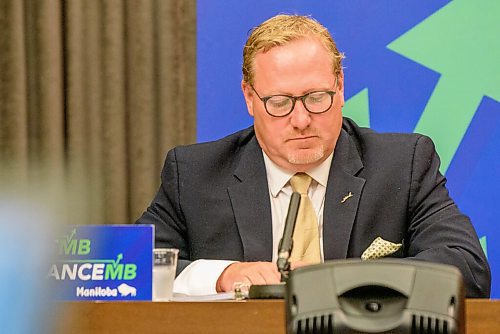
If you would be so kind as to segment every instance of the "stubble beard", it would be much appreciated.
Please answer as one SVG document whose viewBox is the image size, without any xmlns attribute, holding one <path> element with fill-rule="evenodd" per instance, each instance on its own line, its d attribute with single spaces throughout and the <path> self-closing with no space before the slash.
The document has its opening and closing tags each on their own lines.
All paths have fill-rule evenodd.
<svg viewBox="0 0 500 334">
<path fill-rule="evenodd" d="M 287 157 L 290 164 L 299 165 L 311 164 L 316 162 L 320 160 L 324 157 L 325 153 L 325 149 L 324 145 L 320 145 L 308 152 L 300 152 L 300 150 L 289 152 Z"/>
</svg>

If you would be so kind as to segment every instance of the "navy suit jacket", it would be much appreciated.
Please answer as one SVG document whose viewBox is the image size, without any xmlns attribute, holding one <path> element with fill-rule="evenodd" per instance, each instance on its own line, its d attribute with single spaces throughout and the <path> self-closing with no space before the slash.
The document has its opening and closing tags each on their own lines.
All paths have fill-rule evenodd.
<svg viewBox="0 0 500 334">
<path fill-rule="evenodd" d="M 340 136 L 336 145 L 328 181 L 324 207 L 323 230 L 324 259 L 359 258 L 372 241 L 379 236 L 388 241 L 404 245 L 394 256 L 454 265 L 459 268 L 464 278 L 468 297 L 489 297 L 491 278 L 488 264 L 470 220 L 460 212 L 445 188 L 445 179 L 439 172 L 439 160 L 431 140 L 426 136 L 415 134 L 380 134 L 366 128 L 361 128 L 345 117 Z M 161 186 L 153 201 L 137 223 L 155 225 L 155 247 L 174 247 L 179 249 L 178 274 L 191 262 L 198 259 L 216 259 L 246 261 L 272 261 L 272 229 L 270 200 L 263 154 L 252 127 L 216 141 L 174 148 L 168 152 L 161 176 Z M 353 195 L 348 201 L 340 202 L 350 191 Z"/>
</svg>

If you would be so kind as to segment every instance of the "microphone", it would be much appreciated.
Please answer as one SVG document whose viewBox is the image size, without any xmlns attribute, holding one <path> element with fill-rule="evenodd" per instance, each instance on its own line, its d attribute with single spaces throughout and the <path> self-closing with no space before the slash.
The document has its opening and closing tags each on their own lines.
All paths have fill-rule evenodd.
<svg viewBox="0 0 500 334">
<path fill-rule="evenodd" d="M 284 231 L 281 239 L 279 243 L 278 252 L 278 256 L 277 265 L 278 269 L 281 274 L 281 281 L 284 282 L 288 279 L 288 275 L 290 268 L 290 264 L 289 259 L 293 246 L 293 236 L 300 203 L 301 199 L 301 195 L 297 192 L 293 192 L 289 204 L 287 216 L 285 222 Z"/>
<path fill-rule="evenodd" d="M 278 253 L 277 266 L 281 276 L 281 284 L 254 285 L 250 286 L 249 293 L 249 299 L 280 299 L 284 298 L 285 292 L 285 285 L 290 269 L 290 264 L 289 259 L 293 246 L 293 234 L 298 214 L 299 207 L 301 199 L 301 195 L 297 192 L 293 192 L 290 201 L 282 237 L 279 242 Z"/>
</svg>

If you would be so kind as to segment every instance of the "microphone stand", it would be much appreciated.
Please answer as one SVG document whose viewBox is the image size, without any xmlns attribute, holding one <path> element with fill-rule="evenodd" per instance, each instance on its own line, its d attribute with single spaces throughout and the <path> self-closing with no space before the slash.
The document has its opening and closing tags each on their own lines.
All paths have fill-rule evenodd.
<svg viewBox="0 0 500 334">
<path fill-rule="evenodd" d="M 289 275 L 290 267 L 289 259 L 293 246 L 293 234 L 297 218 L 301 197 L 299 193 L 293 192 L 290 200 L 283 234 L 279 244 L 277 264 L 278 270 L 281 275 L 281 283 L 277 284 L 259 285 L 251 285 L 249 291 L 249 299 L 282 299 L 285 295 L 285 285 Z"/>
</svg>

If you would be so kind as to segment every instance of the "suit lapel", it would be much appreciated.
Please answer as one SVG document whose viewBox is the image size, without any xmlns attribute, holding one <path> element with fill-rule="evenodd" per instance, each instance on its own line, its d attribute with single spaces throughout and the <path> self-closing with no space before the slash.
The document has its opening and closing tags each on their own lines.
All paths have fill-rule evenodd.
<svg viewBox="0 0 500 334">
<path fill-rule="evenodd" d="M 242 242 L 243 246 L 244 261 L 272 261 L 272 224 L 270 200 L 265 166 L 261 149 L 255 137 L 255 135 L 245 147 L 238 165 L 235 170 L 234 175 L 236 183 L 228 188 L 229 195 Z"/>
<path fill-rule="evenodd" d="M 325 260 L 334 259 L 342 259 L 347 257 L 348 246 L 353 225 L 356 216 L 362 191 L 365 183 L 365 179 L 355 176 L 363 167 L 363 165 L 356 146 L 346 131 L 342 130 L 337 142 L 330 171 L 325 198 L 323 225 L 323 244 Z"/>
</svg>

